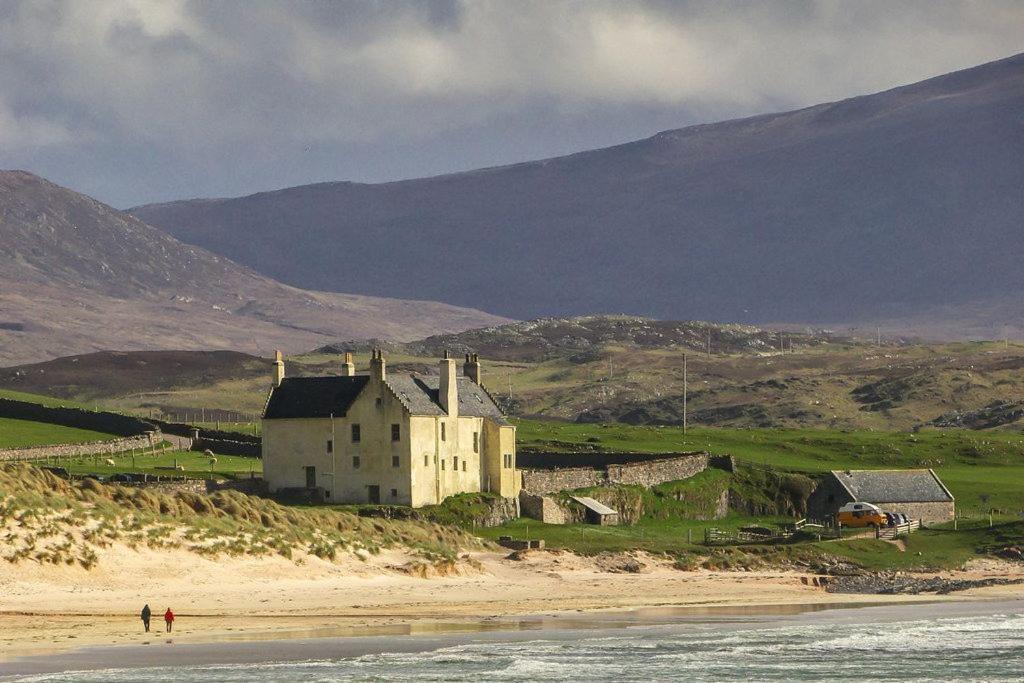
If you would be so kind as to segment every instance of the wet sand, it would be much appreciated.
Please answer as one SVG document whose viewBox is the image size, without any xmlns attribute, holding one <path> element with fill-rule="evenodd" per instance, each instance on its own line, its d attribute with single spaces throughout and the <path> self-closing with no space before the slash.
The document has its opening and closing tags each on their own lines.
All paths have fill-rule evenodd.
<svg viewBox="0 0 1024 683">
<path fill-rule="evenodd" d="M 180 642 L 171 637 L 152 638 L 147 644 L 92 647 L 46 656 L 22 657 L 0 664 L 0 678 L 78 671 L 269 663 L 337 659 L 389 652 L 424 652 L 463 644 L 536 640 L 575 640 L 601 631 L 603 635 L 613 635 L 627 629 L 645 629 L 661 634 L 683 625 L 701 626 L 723 632 L 746 628 L 771 628 L 811 622 L 841 625 L 874 624 L 906 620 L 963 617 L 1024 612 L 1024 598 L 1012 600 L 970 600 L 891 604 L 863 603 L 823 603 L 819 604 L 659 608 L 597 613 L 536 615 L 525 618 L 455 622 L 436 622 L 361 629 L 357 631 L 288 638 L 252 639 L 194 643 Z"/>
</svg>

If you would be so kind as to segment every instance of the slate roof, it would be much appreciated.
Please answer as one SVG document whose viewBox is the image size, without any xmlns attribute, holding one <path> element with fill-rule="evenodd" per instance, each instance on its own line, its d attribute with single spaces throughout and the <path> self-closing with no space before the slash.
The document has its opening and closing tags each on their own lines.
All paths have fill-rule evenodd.
<svg viewBox="0 0 1024 683">
<path fill-rule="evenodd" d="M 954 500 L 952 495 L 937 476 L 932 469 L 913 469 L 911 470 L 869 470 L 831 471 L 839 482 L 857 501 L 879 503 L 949 502 Z"/>
<path fill-rule="evenodd" d="M 488 392 L 482 387 L 466 377 L 457 377 L 457 390 L 459 402 L 459 414 L 474 417 L 487 417 L 501 424 L 508 424 L 500 410 Z M 420 391 L 422 397 L 417 405 L 422 405 L 424 409 L 423 413 L 413 412 L 413 414 L 422 414 L 427 415 L 436 414 L 441 415 L 445 414 L 439 403 L 439 391 L 440 377 L 436 375 L 426 376 L 403 376 L 411 379 Z M 427 412 L 426 400 L 436 407 L 437 413 Z M 392 381 L 389 376 L 388 383 Z"/>
<path fill-rule="evenodd" d="M 305 377 L 285 378 L 280 386 L 274 389 L 268 402 L 264 417 L 268 419 L 328 417 L 332 414 L 341 418 L 369 382 L 369 375 L 335 377 Z M 401 374 L 387 375 L 386 383 L 410 413 L 419 416 L 446 416 L 438 397 L 439 377 Z M 499 424 L 509 424 L 487 391 L 466 377 L 457 377 L 457 386 L 460 415 L 486 417 Z"/>
<path fill-rule="evenodd" d="M 607 515 L 618 514 L 617 511 L 590 497 L 577 496 L 573 496 L 572 499 L 600 515 Z"/>
<path fill-rule="evenodd" d="M 325 377 L 303 377 L 285 378 L 279 386 L 274 388 L 268 401 L 264 415 L 265 419 L 330 417 L 332 415 L 342 418 L 369 381 L 369 377 L 365 375 Z"/>
</svg>

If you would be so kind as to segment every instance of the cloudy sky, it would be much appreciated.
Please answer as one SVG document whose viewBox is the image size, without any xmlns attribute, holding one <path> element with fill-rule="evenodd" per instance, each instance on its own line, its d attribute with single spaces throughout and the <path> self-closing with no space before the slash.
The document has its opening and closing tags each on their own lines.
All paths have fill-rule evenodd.
<svg viewBox="0 0 1024 683">
<path fill-rule="evenodd" d="M 622 142 L 690 124 L 801 106 L 883 89 L 1024 51 L 1024 1 L 722 2 L 509 0 L 337 2 L 78 0 L 0 0 L 0 168 L 24 168 L 117 206 L 197 196 L 229 196 L 324 180 L 384 181 L 533 159 Z"/>
</svg>

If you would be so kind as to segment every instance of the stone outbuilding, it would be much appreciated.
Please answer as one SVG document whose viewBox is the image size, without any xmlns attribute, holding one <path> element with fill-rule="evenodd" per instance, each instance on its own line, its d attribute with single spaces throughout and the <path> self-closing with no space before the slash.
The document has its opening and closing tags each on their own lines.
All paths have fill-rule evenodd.
<svg viewBox="0 0 1024 683">
<path fill-rule="evenodd" d="M 885 511 L 902 513 L 925 524 L 932 524 L 952 521 L 955 513 L 955 499 L 932 469 L 909 469 L 905 470 L 853 470 L 831 471 L 813 492 L 808 501 L 808 516 L 813 519 L 831 519 L 844 504 L 851 502 L 864 502 L 876 505 Z"/>
</svg>

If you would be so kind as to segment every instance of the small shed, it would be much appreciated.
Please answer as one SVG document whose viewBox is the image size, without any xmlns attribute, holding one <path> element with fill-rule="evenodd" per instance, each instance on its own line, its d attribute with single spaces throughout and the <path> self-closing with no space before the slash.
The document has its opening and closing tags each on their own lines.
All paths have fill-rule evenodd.
<svg viewBox="0 0 1024 683">
<path fill-rule="evenodd" d="M 808 516 L 817 519 L 827 519 L 833 517 L 844 504 L 851 502 L 866 502 L 876 505 L 885 511 L 902 513 L 925 524 L 952 521 L 955 513 L 955 499 L 932 469 L 908 469 L 904 470 L 853 470 L 831 471 L 813 492 L 808 501 Z"/>
<path fill-rule="evenodd" d="M 574 496 L 571 498 L 585 508 L 585 516 L 587 523 L 601 525 L 619 525 L 619 513 L 613 509 L 594 499 L 589 497 L 579 496 Z"/>
</svg>

